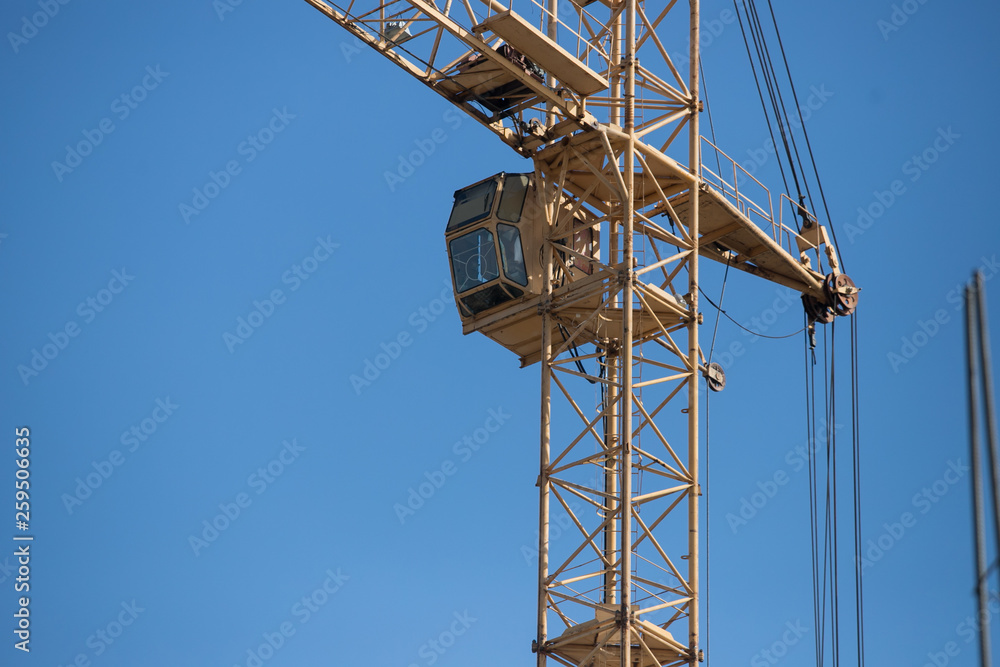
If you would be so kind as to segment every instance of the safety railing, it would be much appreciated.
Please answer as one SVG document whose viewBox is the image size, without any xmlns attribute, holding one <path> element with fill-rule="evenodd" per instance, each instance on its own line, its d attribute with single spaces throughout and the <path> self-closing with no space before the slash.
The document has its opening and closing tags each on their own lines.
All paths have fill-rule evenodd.
<svg viewBox="0 0 1000 667">
<path fill-rule="evenodd" d="M 705 137 L 701 136 L 702 144 L 701 176 L 703 180 L 714 187 L 748 219 L 758 218 L 763 222 L 762 229 L 768 225 L 772 226 L 772 237 L 775 233 L 773 210 L 770 191 L 740 165 Z M 704 148 L 707 144 L 714 152 L 716 158 L 714 162 L 719 170 L 726 172 L 725 177 L 712 171 L 708 166 L 714 161 L 706 158 Z M 768 203 L 766 209 L 756 203 L 756 199 L 747 190 Z M 731 182 L 725 179 L 731 174 Z"/>
<path fill-rule="evenodd" d="M 770 229 L 770 237 L 794 258 L 800 254 L 800 243 L 817 252 L 817 263 L 819 259 L 819 250 L 817 246 L 804 240 L 798 233 L 798 224 L 793 228 L 783 223 L 784 202 L 787 201 L 797 216 L 800 210 L 810 219 L 815 221 L 815 217 L 801 205 L 793 201 L 785 194 L 781 194 L 779 200 L 779 216 L 775 219 L 770 190 L 729 156 L 702 135 L 701 176 L 702 180 L 719 191 L 740 213 L 764 230 Z M 725 172 L 725 176 L 716 173 L 710 168 L 714 164 L 719 171 Z M 756 202 L 767 200 L 766 209 Z M 706 146 L 715 154 L 707 157 Z"/>
<path fill-rule="evenodd" d="M 787 194 L 782 194 L 779 204 L 779 225 L 781 229 L 787 231 L 790 253 L 792 242 L 795 242 L 795 252 L 802 253 L 815 252 L 815 267 L 821 267 L 823 256 L 820 252 L 819 246 L 811 242 L 792 230 L 781 221 L 786 210 L 784 203 L 787 200 L 789 214 L 792 218 L 796 229 L 801 230 L 799 223 L 804 218 L 810 225 L 818 225 L 818 220 L 811 212 L 799 203 L 794 201 Z"/>
</svg>

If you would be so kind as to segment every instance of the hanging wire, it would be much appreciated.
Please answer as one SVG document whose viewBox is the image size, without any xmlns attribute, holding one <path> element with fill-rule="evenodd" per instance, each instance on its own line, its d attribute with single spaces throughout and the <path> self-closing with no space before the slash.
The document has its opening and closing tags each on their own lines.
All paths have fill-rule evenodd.
<svg viewBox="0 0 1000 667">
<path fill-rule="evenodd" d="M 710 405 L 711 389 L 706 394 L 706 417 L 705 422 L 706 434 L 705 439 L 706 443 L 705 486 L 706 520 L 706 590 L 705 594 L 706 604 L 706 653 L 711 656 L 710 631 L 710 622 L 711 618 L 710 609 L 710 557 L 711 553 L 710 542 L 710 500 L 712 496 L 710 492 Z M 720 316 L 723 312 L 721 307 L 717 307 L 717 315 L 707 364 L 711 364 L 717 335 Z M 726 288 L 730 263 L 728 258 L 719 300 L 720 306 L 723 302 Z"/>
<path fill-rule="evenodd" d="M 828 584 L 827 577 L 829 570 L 830 518 L 830 449 L 831 443 L 829 431 L 830 427 L 829 400 L 829 343 L 828 330 L 824 326 L 823 333 L 823 401 L 825 428 L 824 433 L 826 448 L 826 468 L 824 518 L 822 543 L 821 580 L 821 632 L 823 640 L 822 646 L 825 648 L 827 622 L 827 602 Z M 825 659 L 825 649 L 822 657 Z"/>
<path fill-rule="evenodd" d="M 832 541 L 831 546 L 831 633 L 832 663 L 835 667 L 840 665 L 839 606 L 839 586 L 838 509 L 837 495 L 838 489 L 837 481 L 836 414 L 836 386 L 835 382 L 836 360 L 836 319 L 830 326 L 830 378 L 829 382 L 830 408 L 830 421 L 827 426 L 830 436 L 832 497 L 831 514 Z"/>
<path fill-rule="evenodd" d="M 821 629 L 819 573 L 819 555 L 817 473 L 816 466 L 817 439 L 815 393 L 816 358 L 808 332 L 804 339 L 805 365 L 805 393 L 808 446 L 807 450 L 808 456 L 807 467 L 808 473 L 810 533 L 813 594 L 813 604 L 814 626 L 817 630 L 815 637 L 816 666 L 822 665 L 823 647 Z M 809 316 L 804 315 L 807 321 Z"/>
<path fill-rule="evenodd" d="M 846 500 L 839 497 L 839 466 L 848 464 L 838 460 L 837 435 L 842 426 L 838 424 L 838 401 L 840 397 L 837 385 L 837 345 L 836 322 L 824 328 L 820 365 L 812 355 L 807 336 L 804 341 L 806 422 L 810 445 L 808 449 L 809 504 L 814 623 L 816 628 L 815 645 L 816 666 L 822 666 L 828 659 L 833 667 L 840 665 L 844 647 L 841 631 L 842 611 L 840 604 L 840 549 L 839 540 L 842 524 L 841 511 Z M 850 549 L 854 562 L 854 601 L 857 665 L 862 667 L 864 663 L 864 599 L 861 546 L 862 507 L 861 480 L 858 327 L 856 313 L 849 322 L 850 362 L 851 513 L 851 536 L 853 543 Z M 826 440 L 824 461 L 820 461 L 819 436 Z M 823 424 L 817 427 L 821 414 Z"/>
<path fill-rule="evenodd" d="M 728 257 L 724 274 L 719 302 L 719 306 L 717 306 L 717 315 L 714 327 L 712 341 L 710 349 L 710 353 L 708 359 L 708 364 L 711 364 L 715 346 L 719 323 L 721 316 L 724 312 L 721 308 L 724 298 L 728 275 L 731 260 L 731 256 Z"/>
<path fill-rule="evenodd" d="M 864 616 L 861 542 L 862 508 L 860 469 L 860 416 L 858 351 L 858 316 L 856 312 L 851 317 L 851 389 L 852 411 L 852 443 L 855 549 L 855 590 L 856 612 L 857 654 L 857 667 L 864 667 Z"/>
<path fill-rule="evenodd" d="M 767 0 L 786 73 L 797 112 L 816 181 L 826 217 L 836 247 L 840 247 L 836 237 L 836 229 L 833 224 L 829 209 L 811 145 L 805 123 L 805 119 L 801 118 L 801 106 L 798 101 L 793 79 L 790 70 L 772 5 L 771 0 Z M 843 257 L 840 262 L 843 264 Z M 852 327 L 857 326 L 852 323 Z"/>
<path fill-rule="evenodd" d="M 806 417 L 809 442 L 809 510 L 816 662 L 820 667 L 829 657 L 832 667 L 839 667 L 841 655 L 840 560 L 839 536 L 842 519 L 839 512 L 845 499 L 838 498 L 837 421 L 836 324 L 824 328 L 820 366 L 807 334 L 804 348 Z M 751 69 L 785 191 L 791 194 L 790 181 L 798 198 L 798 207 L 791 203 L 793 213 L 806 224 L 810 223 L 804 202 L 813 202 L 811 180 L 815 181 L 827 221 L 831 218 L 818 170 L 771 0 L 766 0 L 784 74 L 779 77 L 755 0 L 733 0 Z M 861 572 L 861 522 L 860 443 L 857 340 L 857 321 L 853 318 L 850 325 L 851 459 L 852 531 L 855 573 L 854 592 L 858 666 L 864 662 L 863 590 Z M 760 336 L 734 320 L 720 306 L 716 306 L 722 314 L 746 331 Z M 819 437 L 825 438 L 825 460 L 820 461 Z M 804 146 L 801 151 L 793 129 L 801 129 Z M 836 245 L 836 231 L 831 221 L 828 225 Z M 811 333 L 813 324 L 807 320 L 805 329 Z M 805 164 L 812 166 L 810 175 Z"/>
<path fill-rule="evenodd" d="M 795 187 L 796 194 L 802 193 L 799 181 L 799 175 L 795 167 L 796 160 L 793 156 L 794 140 L 789 136 L 790 130 L 782 96 L 780 91 L 759 17 L 754 0 L 744 0 L 744 7 L 747 12 L 748 20 L 754 40 L 763 79 L 766 85 L 773 115 L 776 121 Z"/>
<path fill-rule="evenodd" d="M 771 0 L 766 1 L 784 69 L 785 78 L 794 106 L 790 116 L 782 89 L 786 84 L 779 81 L 755 0 L 742 0 L 742 12 L 737 0 L 733 0 L 769 134 L 775 149 L 779 169 L 786 192 L 791 193 L 785 170 L 785 162 L 794 184 L 799 205 L 803 205 L 804 201 L 815 202 L 811 192 L 810 182 L 796 140 L 793 126 L 800 128 L 805 142 L 805 150 L 820 197 L 820 201 L 835 245 L 839 245 L 811 143 L 798 99 L 797 93 Z M 792 212 L 805 220 L 807 212 L 791 203 Z M 774 124 L 781 139 L 780 145 L 775 137 Z M 784 157 L 778 151 L 779 145 L 783 149 Z"/>
<path fill-rule="evenodd" d="M 710 484 L 710 398 L 712 391 L 705 391 L 706 395 L 705 439 L 706 443 L 705 486 L 706 522 L 706 582 L 705 589 L 706 619 L 705 642 L 706 655 L 711 657 L 710 628 L 711 615 L 710 608 L 710 574 L 711 570 L 710 563 L 711 550 L 710 543 L 710 500 L 712 496 Z"/>
<path fill-rule="evenodd" d="M 764 99 L 754 59 L 751 53 L 750 45 L 744 25 L 742 15 L 737 0 L 733 0 L 738 20 L 755 82 L 771 140 L 773 146 L 777 146 L 771 122 Z M 786 192 L 789 190 L 787 180 L 781 160 L 779 158 L 778 165 L 784 187 Z"/>
<path fill-rule="evenodd" d="M 800 333 L 806 329 L 804 328 L 789 334 L 776 336 L 771 336 L 759 333 L 745 327 L 736 320 L 729 316 L 725 310 L 721 309 L 719 305 L 715 304 L 711 299 L 699 286 L 699 293 L 715 308 L 723 315 L 741 329 L 749 333 L 762 338 L 773 339 L 783 339 L 798 335 Z"/>
<path fill-rule="evenodd" d="M 579 372 L 584 375 L 586 380 L 591 384 L 597 383 L 597 380 L 593 379 L 589 374 L 581 361 L 578 347 L 575 343 L 571 343 L 569 347 L 571 355 Z M 564 342 L 569 341 L 570 336 L 568 331 L 563 324 L 559 324 L 558 328 L 563 338 Z"/>
</svg>

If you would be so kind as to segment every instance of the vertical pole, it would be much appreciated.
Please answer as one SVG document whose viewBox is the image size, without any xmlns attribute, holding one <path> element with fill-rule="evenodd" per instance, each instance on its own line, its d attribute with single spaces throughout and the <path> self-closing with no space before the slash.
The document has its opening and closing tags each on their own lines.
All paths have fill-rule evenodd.
<svg viewBox="0 0 1000 667">
<path fill-rule="evenodd" d="M 621 625 L 621 667 L 631 667 L 632 541 L 631 531 L 632 527 L 631 506 L 632 484 L 633 342 L 633 311 L 635 268 L 633 240 L 634 222 L 635 118 L 636 42 L 636 0 L 627 0 L 626 11 L 624 121 L 624 130 L 628 137 L 623 166 L 626 191 L 622 195 L 624 235 L 623 241 L 624 283 L 622 294 L 623 324 L 621 347 L 622 370 L 621 431 L 621 493 L 620 497 L 621 547 L 620 621 Z"/>
<path fill-rule="evenodd" d="M 538 616 L 537 635 L 537 667 L 545 667 L 546 656 L 543 650 L 547 637 L 547 598 L 549 554 L 550 488 L 549 477 L 551 441 L 551 370 L 552 334 L 551 305 L 553 257 L 549 238 L 551 234 L 551 207 L 547 199 L 549 192 L 543 190 L 542 173 L 537 162 L 535 168 L 535 186 L 538 190 L 546 227 L 543 242 L 542 330 L 541 351 L 540 467 L 538 482 L 540 495 L 539 504 L 539 543 L 537 612 Z"/>
<path fill-rule="evenodd" d="M 556 18 L 558 14 L 558 0 L 547 0 L 546 27 L 547 36 L 554 42 L 558 42 L 558 24 Z M 547 105 L 546 123 L 546 127 L 551 128 L 555 122 L 555 116 L 552 105 Z M 546 84 L 551 88 L 555 88 L 557 84 L 555 78 L 547 72 L 546 77 Z"/>
<path fill-rule="evenodd" d="M 607 523 L 604 530 L 604 554 L 608 562 L 614 564 L 617 559 L 617 530 L 618 522 L 615 516 L 617 508 L 614 500 L 617 496 L 617 457 L 615 450 L 620 440 L 618 429 L 618 403 L 620 396 L 617 384 L 619 380 L 619 352 L 615 341 L 610 341 L 606 347 L 605 360 L 606 376 L 608 383 L 605 392 L 604 445 L 608 453 L 604 459 L 604 490 L 607 497 L 604 501 L 605 511 L 604 517 Z M 612 566 L 605 572 L 603 602 L 609 605 L 614 604 L 616 599 L 616 569 Z"/>
<path fill-rule="evenodd" d="M 998 455 L 998 437 L 994 411 L 995 407 L 992 374 L 992 369 L 983 273 L 976 270 L 974 281 L 977 300 L 976 312 L 979 341 L 979 354 L 982 389 L 988 451 L 991 472 L 992 496 L 994 508 L 995 536 L 997 543 L 997 554 L 1000 555 L 1000 455 Z"/>
<path fill-rule="evenodd" d="M 550 509 L 550 490 L 548 478 L 551 443 L 551 371 L 552 333 L 551 306 L 553 257 L 549 241 L 552 222 L 549 212 L 551 208 L 547 200 L 549 193 L 547 189 L 541 194 L 544 205 L 546 227 L 543 243 L 542 351 L 541 376 L 541 435 L 539 484 L 540 491 L 539 542 L 539 562 L 537 667 L 545 667 L 546 655 L 543 649 L 547 638 L 547 597 L 549 557 L 548 544 Z M 557 41 L 557 24 L 558 0 L 547 0 L 546 33 L 551 40 Z M 544 187 L 539 166 L 536 162 L 535 169 L 535 184 L 539 191 Z M 555 119 L 551 103 L 547 108 L 546 127 L 552 127 Z M 551 74 L 546 74 L 547 85 L 554 87 L 556 82 Z"/>
<path fill-rule="evenodd" d="M 611 451 L 620 444 L 619 420 L 620 416 L 619 403 L 621 396 L 618 384 L 621 378 L 620 369 L 620 340 L 611 340 L 606 352 L 607 384 L 607 404 L 610 412 L 606 415 L 605 448 Z M 611 516 L 605 529 L 605 554 L 609 562 L 613 564 L 618 560 L 617 551 L 618 546 L 617 532 L 620 521 L 614 516 L 618 509 L 613 499 L 617 498 L 618 482 L 617 454 L 613 452 L 605 459 L 605 490 L 609 499 L 605 501 Z M 613 21 L 612 30 L 610 94 L 615 100 L 609 108 L 609 122 L 620 126 L 621 116 L 618 98 L 621 93 L 621 73 L 619 67 L 621 63 L 622 21 L 619 13 Z M 612 216 L 608 225 L 609 264 L 614 265 L 619 261 L 619 216 Z M 610 605 L 616 602 L 617 570 L 612 566 L 605 577 L 604 603 Z M 613 305 L 620 306 L 620 296 L 615 296 Z"/>
<path fill-rule="evenodd" d="M 986 579 L 986 550 L 984 530 L 982 483 L 978 426 L 978 406 L 979 400 L 977 384 L 978 369 L 976 356 L 974 311 L 976 304 L 972 286 L 966 286 L 965 293 L 966 321 L 966 337 L 970 441 L 973 483 L 973 509 L 975 525 L 976 579 L 976 588 L 978 595 L 978 604 L 980 664 L 984 667 L 990 667 L 990 658 L 988 592 L 984 584 Z"/>
<path fill-rule="evenodd" d="M 691 190 L 689 232 L 693 242 L 693 249 L 688 261 L 689 281 L 688 299 L 691 317 L 688 323 L 688 358 L 692 374 L 689 382 L 688 421 L 688 456 L 692 487 L 688 498 L 689 518 L 689 562 L 688 582 L 691 589 L 691 602 L 689 606 L 689 643 L 690 659 L 693 665 L 699 658 L 699 616 L 700 612 L 699 567 L 699 497 L 701 492 L 699 480 L 699 398 L 700 380 L 698 371 L 700 360 L 699 333 L 699 250 L 698 245 L 700 221 L 700 178 L 701 167 L 699 118 L 700 100 L 699 72 L 700 54 L 699 49 L 700 29 L 699 0 L 690 0 L 690 85 L 691 101 L 689 131 L 689 163 L 694 179 Z"/>
</svg>

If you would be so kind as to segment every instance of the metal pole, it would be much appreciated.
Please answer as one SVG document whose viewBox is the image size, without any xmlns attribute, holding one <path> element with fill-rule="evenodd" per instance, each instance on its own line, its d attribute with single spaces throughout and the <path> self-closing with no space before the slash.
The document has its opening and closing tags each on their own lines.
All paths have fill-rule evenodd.
<svg viewBox="0 0 1000 667">
<path fill-rule="evenodd" d="M 636 57 L 636 0 L 627 0 L 626 8 L 624 132 L 629 136 L 623 164 L 625 187 L 623 209 L 624 236 L 623 241 L 624 282 L 622 294 L 623 324 L 622 338 L 621 465 L 620 519 L 621 523 L 621 589 L 620 593 L 621 653 L 621 667 L 631 667 L 632 541 L 631 500 L 632 490 L 633 332 L 633 312 L 635 269 L 635 261 L 633 241 L 634 223 L 635 116 Z"/>
<path fill-rule="evenodd" d="M 547 637 L 547 597 L 549 557 L 550 489 L 549 477 L 551 442 L 551 370 L 552 334 L 551 307 L 553 258 L 550 240 L 552 222 L 549 218 L 550 208 L 545 198 L 549 195 L 547 190 L 538 197 L 544 205 L 546 227 L 543 245 L 543 282 L 541 360 L 540 458 L 539 489 L 539 540 L 538 583 L 537 667 L 545 667 L 546 656 L 543 650 Z M 544 186 L 541 177 L 541 170 L 536 162 L 535 171 L 536 188 L 541 192 Z"/>
<path fill-rule="evenodd" d="M 965 290 L 967 367 L 968 385 L 970 442 L 973 483 L 973 510 L 975 523 L 976 579 L 976 588 L 978 596 L 978 605 L 980 662 L 983 667 L 989 667 L 990 662 L 988 591 L 984 583 L 986 579 L 986 550 L 984 530 L 983 502 L 978 425 L 978 409 L 977 366 L 974 321 L 975 300 L 972 286 L 967 286 Z"/>
<path fill-rule="evenodd" d="M 545 202 L 546 220 L 545 236 L 543 240 L 543 287 L 541 389 L 541 434 L 539 488 L 540 495 L 539 510 L 539 564 L 537 667 L 545 667 L 546 655 L 543 649 L 547 638 L 547 599 L 549 555 L 550 488 L 548 478 L 551 452 L 551 371 L 552 335 L 551 307 L 553 259 L 550 241 L 552 222 L 549 218 L 547 202 Z M 555 19 L 558 9 L 558 0 L 547 0 L 548 14 L 546 18 L 547 35 L 552 41 L 557 41 L 557 24 Z M 554 123 L 553 107 L 550 103 L 547 107 L 546 126 L 551 127 Z M 541 177 L 541 168 L 535 163 L 536 186 L 540 191 L 544 186 Z M 554 77 L 549 73 L 545 77 L 550 88 L 555 85 Z M 542 201 L 549 195 L 547 189 L 543 194 Z"/>
<path fill-rule="evenodd" d="M 689 261 L 689 299 L 691 318 L 688 324 L 688 358 L 692 374 L 689 382 L 688 443 L 689 468 L 693 485 L 689 495 L 689 569 L 688 582 L 691 589 L 691 603 L 689 607 L 689 647 L 692 664 L 699 660 L 699 551 L 699 498 L 701 491 L 699 480 L 699 398 L 700 380 L 698 372 L 700 356 L 698 332 L 699 328 L 698 292 L 699 286 L 699 254 L 700 176 L 701 166 L 699 113 L 700 11 L 699 0 L 690 0 L 690 82 L 691 102 L 689 132 L 689 164 L 695 179 L 691 189 L 689 233 L 694 242 Z"/>
<path fill-rule="evenodd" d="M 606 515 L 609 524 L 605 527 L 604 548 L 605 554 L 611 566 L 605 576 L 604 603 L 610 605 L 616 602 L 617 570 L 613 565 L 618 559 L 617 552 L 618 546 L 617 533 L 620 522 L 615 515 L 618 509 L 612 499 L 617 498 L 618 478 L 617 454 L 613 451 L 620 443 L 619 420 L 620 416 L 619 403 L 622 394 L 619 389 L 621 352 L 620 340 L 610 340 L 607 348 L 605 361 L 607 372 L 606 404 L 609 410 L 605 418 L 605 447 L 610 453 L 605 459 L 605 491 L 608 497 L 605 501 L 610 516 Z M 618 98 L 621 90 L 621 76 L 619 66 L 621 61 L 622 21 L 620 13 L 614 18 L 612 32 L 610 92 L 612 98 Z M 620 235 L 618 229 L 619 221 L 615 215 L 608 224 L 609 264 L 614 265 L 618 260 Z M 621 122 L 619 105 L 612 104 L 609 111 L 609 122 L 616 125 Z M 617 294 L 612 301 L 612 306 L 619 306 L 621 299 Z"/>
<path fill-rule="evenodd" d="M 618 403 L 620 395 L 617 385 L 619 378 L 619 354 L 616 341 L 608 343 L 605 356 L 605 367 L 608 381 L 604 407 L 607 411 L 604 420 L 605 425 L 604 444 L 607 454 L 604 460 L 604 489 L 606 494 L 604 518 L 607 522 L 604 531 L 604 553 L 608 562 L 614 564 L 617 559 L 617 532 L 618 522 L 615 516 L 617 508 L 613 499 L 617 497 L 617 457 L 615 451 L 620 439 L 618 429 Z M 616 572 L 614 567 L 608 567 L 604 579 L 604 604 L 615 604 L 616 596 Z"/>
<path fill-rule="evenodd" d="M 558 42 L 558 24 L 556 19 L 558 10 L 558 0 L 547 0 L 547 13 L 545 19 L 547 36 L 554 42 Z M 547 104 L 546 127 L 550 128 L 554 125 L 555 117 L 552 104 Z M 556 88 L 556 81 L 552 74 L 546 73 L 546 84 L 551 88 Z"/>
<path fill-rule="evenodd" d="M 992 375 L 991 356 L 989 342 L 988 322 L 983 275 L 981 271 L 976 271 L 974 280 L 977 303 L 976 311 L 979 341 L 979 354 L 982 389 L 988 446 L 987 450 L 990 464 L 995 527 L 995 538 L 997 542 L 997 554 L 1000 555 L 1000 455 L 998 455 L 998 438 L 994 412 L 995 408 Z"/>
</svg>

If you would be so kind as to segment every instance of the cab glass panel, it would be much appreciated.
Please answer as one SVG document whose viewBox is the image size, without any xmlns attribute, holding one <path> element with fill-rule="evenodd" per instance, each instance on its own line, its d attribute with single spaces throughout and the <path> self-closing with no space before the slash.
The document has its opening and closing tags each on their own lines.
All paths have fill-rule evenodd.
<svg viewBox="0 0 1000 667">
<path fill-rule="evenodd" d="M 502 220 L 514 223 L 519 222 L 521 216 L 529 181 L 528 174 L 512 174 L 505 177 L 503 190 L 501 194 L 496 216 Z"/>
<path fill-rule="evenodd" d="M 491 212 L 497 184 L 495 180 L 491 179 L 479 184 L 471 186 L 455 193 L 455 203 L 447 227 L 446 231 L 450 232 L 461 227 L 486 218 Z"/>
<path fill-rule="evenodd" d="M 449 248 L 456 289 L 459 294 L 499 277 L 499 271 L 493 234 L 486 229 L 479 229 L 450 241 Z"/>
</svg>

